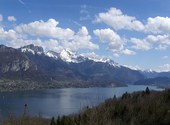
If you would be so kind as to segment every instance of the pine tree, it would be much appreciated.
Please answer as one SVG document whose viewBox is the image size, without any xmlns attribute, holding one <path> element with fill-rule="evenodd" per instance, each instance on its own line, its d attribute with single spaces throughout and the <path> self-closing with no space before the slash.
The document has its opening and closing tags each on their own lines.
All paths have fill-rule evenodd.
<svg viewBox="0 0 170 125">
<path fill-rule="evenodd" d="M 150 91 L 148 87 L 146 87 L 145 93 L 148 94 L 150 94 Z"/>
<path fill-rule="evenodd" d="M 52 117 L 50 125 L 56 125 L 55 120 L 55 119 L 56 118 Z"/>
</svg>

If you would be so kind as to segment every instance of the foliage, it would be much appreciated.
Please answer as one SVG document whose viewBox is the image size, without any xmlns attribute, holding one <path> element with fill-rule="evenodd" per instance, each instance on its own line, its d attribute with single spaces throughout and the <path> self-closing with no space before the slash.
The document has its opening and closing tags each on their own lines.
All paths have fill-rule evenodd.
<svg viewBox="0 0 170 125">
<path fill-rule="evenodd" d="M 14 117 L 11 113 L 8 117 L 8 119 L 4 121 L 3 125 L 50 125 L 50 121 L 47 119 L 45 119 L 40 116 L 33 117 L 26 115 L 22 115 L 22 116 L 18 118 Z M 54 125 L 56 124 L 51 124 Z"/>
<path fill-rule="evenodd" d="M 145 91 L 141 92 L 137 92 L 132 94 L 127 93 L 127 92 L 122 95 L 123 96 L 117 99 L 116 97 L 106 100 L 105 102 L 96 107 L 86 109 L 86 110 L 82 112 L 78 115 L 67 116 L 60 118 L 60 122 L 59 122 L 55 125 L 169 125 L 170 123 L 170 90 L 167 90 L 162 92 L 150 91 L 148 87 L 147 87 Z"/>
</svg>

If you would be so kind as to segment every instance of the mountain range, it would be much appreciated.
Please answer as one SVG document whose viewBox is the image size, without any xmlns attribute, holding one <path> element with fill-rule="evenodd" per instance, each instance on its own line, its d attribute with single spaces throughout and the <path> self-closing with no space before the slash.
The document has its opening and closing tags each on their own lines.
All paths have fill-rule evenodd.
<svg viewBox="0 0 170 125">
<path fill-rule="evenodd" d="M 140 80 L 144 80 L 148 78 L 153 78 L 163 76 L 170 77 L 170 72 L 163 73 L 138 71 L 122 66 L 110 59 L 97 57 L 93 57 L 83 54 L 78 54 L 65 49 L 58 53 L 50 50 L 50 51 L 45 52 L 41 46 L 36 46 L 32 44 L 25 46 L 17 49 L 1 45 L 0 46 L 0 83 L 1 87 L 0 88 L 4 87 L 4 83 L 10 85 L 15 83 L 15 87 L 17 83 L 24 88 L 28 86 L 35 88 L 35 86 L 48 87 L 99 87 L 118 86 L 122 86 L 128 84 L 132 84 Z M 21 83 L 25 83 L 25 86 Z"/>
</svg>

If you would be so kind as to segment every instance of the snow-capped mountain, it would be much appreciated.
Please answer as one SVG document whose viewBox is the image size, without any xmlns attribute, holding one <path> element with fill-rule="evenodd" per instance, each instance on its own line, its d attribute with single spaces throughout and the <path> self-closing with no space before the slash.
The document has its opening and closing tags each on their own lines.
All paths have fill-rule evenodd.
<svg viewBox="0 0 170 125">
<path fill-rule="evenodd" d="M 81 56 L 76 54 L 75 52 L 72 52 L 67 49 L 64 49 L 59 53 L 52 51 L 48 51 L 46 54 L 47 56 L 55 59 L 60 59 L 68 63 L 72 63 L 70 62 L 75 63 L 79 63 L 85 61 L 87 58 Z"/>
<path fill-rule="evenodd" d="M 83 53 L 85 54 L 80 54 L 81 56 L 88 59 L 89 60 L 93 60 L 91 61 L 97 62 L 106 63 L 115 67 L 119 67 L 121 66 L 117 63 L 116 63 L 112 60 L 108 58 L 102 57 L 98 55 L 97 55 L 94 53 Z"/>
<path fill-rule="evenodd" d="M 49 57 L 52 58 L 56 59 L 60 59 L 68 63 L 79 63 L 89 60 L 96 62 L 106 63 L 112 66 L 116 67 L 120 67 L 121 66 L 117 63 L 116 63 L 112 60 L 107 58 L 101 57 L 97 55 L 94 53 L 88 53 L 78 54 L 75 52 L 73 52 L 68 49 L 64 49 L 60 52 L 56 52 L 49 50 L 51 51 L 44 52 L 43 48 L 39 46 L 36 46 L 32 44 L 25 46 L 20 48 L 19 50 L 24 53 L 38 54 L 39 55 L 44 54 Z"/>
<path fill-rule="evenodd" d="M 74 52 L 72 52 L 68 49 L 65 49 L 60 52 L 56 52 L 52 51 L 44 52 L 42 47 L 40 47 L 32 45 L 28 45 L 28 46 L 21 47 L 19 50 L 28 57 L 28 59 L 32 61 L 33 63 L 37 65 L 38 69 L 47 75 L 50 79 L 59 81 L 63 81 L 74 83 L 80 82 L 80 84 L 83 83 L 90 83 L 95 86 L 98 86 L 93 84 L 100 84 L 99 86 L 106 86 L 112 84 L 113 82 L 118 83 L 133 83 L 133 82 L 144 78 L 144 76 L 138 71 L 132 70 L 123 66 L 121 66 L 117 63 L 110 59 L 99 56 L 94 53 L 88 53 L 78 54 Z"/>
<path fill-rule="evenodd" d="M 66 62 L 71 63 L 79 63 L 89 60 L 96 62 L 106 63 L 111 65 L 115 67 L 119 67 L 119 64 L 114 62 L 113 60 L 107 58 L 103 58 L 95 55 L 96 54 L 91 53 L 93 54 L 78 54 L 75 52 L 71 52 L 70 50 L 66 49 L 63 50 L 59 53 L 53 51 L 49 51 L 45 54 L 49 57 L 51 57 L 56 59 L 60 59 Z"/>
</svg>

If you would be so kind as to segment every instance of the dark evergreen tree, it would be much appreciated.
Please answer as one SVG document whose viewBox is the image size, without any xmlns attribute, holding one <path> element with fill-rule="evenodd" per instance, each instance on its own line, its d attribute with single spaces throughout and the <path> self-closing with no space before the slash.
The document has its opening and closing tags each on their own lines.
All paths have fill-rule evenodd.
<svg viewBox="0 0 170 125">
<path fill-rule="evenodd" d="M 146 87 L 145 93 L 147 94 L 151 94 L 150 93 L 149 87 Z"/>
<path fill-rule="evenodd" d="M 50 125 L 56 125 L 55 120 L 55 119 L 56 118 L 52 117 Z"/>
<path fill-rule="evenodd" d="M 60 121 L 61 122 L 60 116 L 58 116 L 57 121 L 56 120 L 57 125 L 61 125 Z"/>
</svg>

